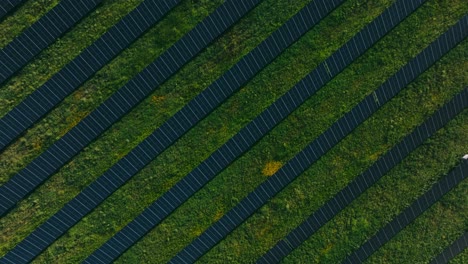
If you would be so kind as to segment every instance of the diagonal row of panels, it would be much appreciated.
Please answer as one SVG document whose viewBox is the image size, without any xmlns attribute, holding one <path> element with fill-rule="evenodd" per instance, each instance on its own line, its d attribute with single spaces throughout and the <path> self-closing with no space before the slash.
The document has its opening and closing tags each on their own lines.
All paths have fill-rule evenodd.
<svg viewBox="0 0 468 264">
<path fill-rule="evenodd" d="M 44 49 L 48 47 L 53 42 L 67 31 L 99 4 L 103 0 L 63 0 L 17 37 L 0 51 L 0 84 L 9 78 L 23 67 Z"/>
<path fill-rule="evenodd" d="M 447 176 L 440 180 L 402 212 L 384 227 L 380 230 L 371 238 L 349 256 L 342 262 L 347 264 L 356 263 L 361 263 L 365 260 L 400 231 L 440 199 L 448 192 L 456 186 L 468 176 L 468 160 L 462 160 L 461 164 L 454 168 Z"/>
<path fill-rule="evenodd" d="M 4 1 L 0 2 L 0 20 L 7 15 L 13 10 L 26 1 L 24 0 L 2 0 Z"/>
<path fill-rule="evenodd" d="M 446 248 L 437 256 L 431 261 L 431 264 L 438 264 L 447 263 L 456 256 L 461 253 L 464 249 L 468 248 L 468 232 L 466 232 L 450 245 Z"/>
<path fill-rule="evenodd" d="M 182 0 L 159 1 L 149 0 L 145 0 L 132 11 L 112 27 L 97 40 L 83 51 L 44 84 L 27 97 L 18 105 L 0 119 L 0 152 L 4 149 L 29 128 L 43 117 L 80 86 L 131 44 L 150 28 L 158 22 L 173 8 Z"/>
<path fill-rule="evenodd" d="M 186 263 L 194 262 L 220 241 L 270 199 L 284 188 L 329 150 L 392 98 L 402 89 L 466 37 L 468 30 L 465 30 L 464 34 L 458 35 L 468 24 L 468 15 L 441 36 L 376 90 L 373 94 L 369 95 L 328 129 L 293 158 L 276 173 L 258 187 L 182 251 L 174 257 L 173 263 L 181 262 Z"/>
<path fill-rule="evenodd" d="M 308 218 L 274 246 L 263 256 L 256 263 L 277 263 L 295 249 L 316 232 L 330 220 L 363 193 L 414 150 L 468 106 L 468 88 L 458 94 L 402 140 L 365 171 L 329 200 L 312 214 Z"/>
<path fill-rule="evenodd" d="M 58 170 L 95 139 L 121 118 L 176 72 L 210 43 L 257 5 L 261 0 L 244 0 L 240 1 L 230 0 L 223 4 L 165 52 L 139 74 L 116 92 L 68 132 L 6 183 L 0 187 L 0 215 L 4 214 Z M 191 105 L 196 104 L 206 105 L 206 101 L 213 96 L 205 91 L 200 96 L 193 100 L 185 110 L 189 111 L 192 115 L 202 113 Z M 129 164 L 144 156 L 140 155 L 122 160 L 120 166 L 131 168 Z M 172 144 L 171 139 L 158 136 L 157 140 L 163 147 L 161 151 Z M 163 134 L 173 134 L 172 127 L 162 126 L 159 132 Z M 193 116 L 190 121 L 199 120 L 197 116 Z"/>
</svg>

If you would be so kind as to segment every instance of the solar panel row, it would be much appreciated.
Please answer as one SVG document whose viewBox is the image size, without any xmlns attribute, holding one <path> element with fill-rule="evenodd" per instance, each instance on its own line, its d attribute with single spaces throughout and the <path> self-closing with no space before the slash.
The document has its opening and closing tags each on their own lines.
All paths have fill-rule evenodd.
<svg viewBox="0 0 468 264">
<path fill-rule="evenodd" d="M 361 123 L 362 123 L 410 82 L 464 38 L 457 35 L 460 30 L 461 26 L 465 26 L 468 21 L 466 19 L 463 24 L 459 23 L 444 34 L 376 90 L 375 94 L 368 96 L 349 112 L 293 158 L 276 173 L 265 181 L 219 220 L 173 258 L 172 263 L 192 263 L 214 246 L 251 215 L 304 171 Z M 181 191 L 172 196 L 179 197 L 186 197 L 185 193 Z M 441 48 L 431 54 L 432 48 Z M 295 104 L 293 96 L 289 105 Z M 442 43 L 448 45 L 442 48 Z M 189 184 L 187 188 L 193 188 Z M 377 96 L 378 100 L 373 99 Z"/>
<path fill-rule="evenodd" d="M 261 0 L 244 0 L 240 1 L 230 0 L 223 4 L 152 63 L 104 102 L 68 132 L 6 183 L 0 187 L 0 216 L 5 213 L 70 160 L 86 146 L 127 113 L 212 41 L 258 4 Z M 142 154 L 140 145 L 137 156 L 130 156 L 120 163 L 127 167 L 133 168 L 135 162 Z M 168 130 L 169 126 L 165 124 L 161 129 L 164 133 L 172 133 L 172 130 Z M 172 142 L 163 137 L 156 140 L 159 142 L 170 143 Z M 198 111 L 188 107 L 188 111 Z M 148 153 L 152 153 L 153 149 L 148 149 Z M 171 122 L 179 122 L 173 118 Z M 162 135 L 160 131 L 156 136 Z M 161 146 L 157 145 L 157 150 Z M 142 157 L 147 158 L 146 154 Z"/>
<path fill-rule="evenodd" d="M 32 260 L 53 242 L 94 208 L 132 176 L 150 162 L 155 155 L 156 148 L 162 152 L 160 147 L 163 141 L 155 141 L 151 138 L 146 140 L 127 156 L 122 159 L 97 180 L 90 185 L 52 217 L 19 244 L 2 259 L 23 262 Z M 168 77 L 170 71 L 174 72 L 181 66 L 184 54 L 193 56 L 194 50 L 199 50 L 213 40 L 258 4 L 260 0 L 249 0 L 237 1 L 233 0 L 224 3 L 179 42 L 173 46 L 156 61 L 160 64 L 153 64 L 149 66 L 163 71 L 167 75 L 162 77 Z M 108 114 L 117 113 L 123 115 L 125 111 L 120 107 L 126 107 L 130 110 L 129 104 L 123 105 L 126 99 L 132 100 L 135 90 L 140 92 L 139 96 L 143 100 L 142 89 L 146 89 L 147 95 L 151 90 L 150 85 L 144 86 L 141 82 L 130 81 L 135 85 L 130 87 L 126 86 L 124 92 L 120 92 L 118 99 L 112 100 L 109 107 L 97 109 L 109 110 Z M 31 179 L 20 174 L 24 182 L 14 185 L 15 189 L 9 188 L 4 188 L 10 181 L 1 188 L 2 194 L 4 199 L 0 200 L 0 205 L 10 206 L 14 198 L 20 195 L 27 195 L 27 188 L 31 188 L 33 184 L 40 184 L 34 174 L 30 174 Z M 46 173 L 52 173 L 51 168 L 67 157 L 60 156 L 66 148 L 60 145 L 56 149 L 55 156 L 48 162 L 41 165 L 36 164 L 36 167 Z M 73 142 L 68 147 L 81 147 L 83 136 L 88 140 L 86 136 L 94 132 L 87 126 L 79 137 L 82 141 Z M 155 70 L 145 70 L 150 75 L 142 75 L 148 78 L 154 78 L 151 74 Z M 144 83 L 153 82 L 159 79 L 146 80 L 140 77 Z M 162 133 L 170 132 L 162 129 Z M 110 110 L 112 105 L 114 112 Z M 95 123 L 96 126 L 103 123 Z"/>
<path fill-rule="evenodd" d="M 189 112 L 190 109 L 185 108 L 180 111 L 184 116 L 173 116 L 182 119 L 178 127 L 174 128 L 180 136 L 184 133 L 210 112 L 251 78 L 290 45 L 298 39 L 331 11 L 343 2 L 342 0 L 338 1 L 315 0 L 305 7 L 269 37 L 231 69 L 227 72 L 211 86 L 207 88 L 213 91 L 205 93 L 207 97 L 218 94 L 217 98 L 208 101 L 203 97 L 196 97 L 200 102 L 191 105 L 205 106 L 209 103 L 208 107 Z M 182 203 L 183 199 L 180 199 L 178 204 L 174 203 L 168 207 L 171 210 L 164 210 L 158 218 L 151 217 L 152 221 L 152 225 L 145 225 L 145 228 L 139 230 L 138 235 L 135 234 L 132 227 L 123 230 L 91 255 L 85 262 L 109 262 L 116 258 L 126 250 L 158 223 L 167 216 L 178 206 Z M 183 117 L 187 120 L 195 120 L 193 124 L 183 122 Z M 228 76 L 238 76 L 234 81 L 238 84 L 236 85 Z M 218 91 L 223 87 L 227 87 L 231 90 L 223 91 Z M 194 116 L 197 112 L 205 113 L 199 117 Z M 169 199 L 173 200 L 171 195 L 166 195 Z M 186 107 L 191 107 L 190 102 Z M 124 234 L 131 231 L 130 235 Z M 133 223 L 138 227 L 141 225 Z M 270 55 L 268 58 L 267 50 Z M 116 248 L 115 245 L 121 245 Z"/>
<path fill-rule="evenodd" d="M 228 87 L 234 91 L 240 88 L 240 86 L 255 75 L 258 71 L 269 63 L 275 57 L 279 55 L 286 47 L 290 45 L 315 24 L 332 9 L 336 7 L 343 0 L 328 3 L 328 5 L 323 0 L 319 0 L 305 8 L 276 32 L 240 61 L 238 65 L 232 69 L 216 82 L 208 88 L 214 90 L 211 94 L 218 93 L 222 93 L 222 91 L 216 91 L 216 89 Z M 111 193 L 117 189 L 119 185 L 111 185 L 105 183 L 107 189 L 104 195 L 100 197 L 101 201 L 105 199 L 106 195 Z M 329 6 L 315 17 L 310 14 L 315 12 L 318 2 L 319 5 Z M 232 82 L 232 87 L 229 82 L 233 76 L 238 76 L 237 85 Z M 197 113 L 206 113 L 196 109 L 194 110 L 187 108 L 194 116 Z M 179 129 L 181 135 L 193 125 L 189 123 L 184 127 L 185 131 Z M 201 101 L 200 98 L 205 100 L 205 97 L 197 97 L 200 102 L 195 104 L 201 104 L 206 105 L 206 101 Z M 92 185 L 89 187 L 96 193 L 102 193 L 97 189 L 93 189 L 96 186 Z M 194 117 L 190 116 L 192 120 L 200 120 L 203 116 Z M 142 168 L 145 164 L 135 164 L 135 167 Z M 132 175 L 122 175 L 122 178 L 130 178 Z M 155 155 L 159 153 L 144 153 L 151 155 Z M 100 185 L 101 181 L 98 180 L 96 184 Z M 220 100 L 217 104 L 222 102 L 221 97 Z M 206 111 L 212 111 L 214 108 Z M 242 65 L 247 66 L 249 67 L 242 67 Z M 241 75 L 244 79 L 240 79 Z M 146 164 L 149 160 L 145 160 Z M 297 25 L 300 25 L 299 30 Z M 233 72 L 238 74 L 233 75 Z M 102 189 L 102 186 L 97 187 Z M 268 60 L 264 59 L 266 56 Z M 157 148 L 159 146 L 153 146 Z"/>
<path fill-rule="evenodd" d="M 24 2 L 26 1 L 24 0 L 3 0 L 0 4 L 0 21 L 5 16 L 11 11 L 18 7 L 18 6 Z"/>
<path fill-rule="evenodd" d="M 2 83 L 23 67 L 38 54 L 68 30 L 88 13 L 96 7 L 102 0 L 62 0 L 53 8 L 27 29 L 0 51 L 0 84 Z"/>
<path fill-rule="evenodd" d="M 447 263 L 456 256 L 461 253 L 464 249 L 468 248 L 468 232 L 465 232 L 465 233 L 444 250 L 444 251 L 431 261 L 431 264 L 443 264 Z"/>
<path fill-rule="evenodd" d="M 164 17 L 164 15 L 180 2 L 180 0 L 162 1 L 145 0 L 142 3 L 110 29 L 91 45 L 83 51 L 74 59 L 48 80 L 47 82 L 37 89 L 17 106 L 0 119 L 0 151 L 11 143 L 27 129 L 43 117 L 69 95 L 122 51 L 126 48 L 151 27 Z"/>
<path fill-rule="evenodd" d="M 319 229 L 348 205 L 369 188 L 395 166 L 403 160 L 406 156 L 420 145 L 431 136 L 439 129 L 443 127 L 460 112 L 468 106 L 468 87 L 464 91 L 458 94 L 402 140 L 384 155 L 369 168 L 355 179 L 312 214 L 308 218 L 281 240 L 256 262 L 259 263 L 276 263 L 280 261 L 311 236 Z"/>
<path fill-rule="evenodd" d="M 366 242 L 343 261 L 343 263 L 361 263 L 410 223 L 436 202 L 443 196 L 468 176 L 468 161 L 462 160 L 461 164 L 454 168 L 448 175 L 432 186 L 433 187 L 421 196 L 407 208 Z"/>
</svg>

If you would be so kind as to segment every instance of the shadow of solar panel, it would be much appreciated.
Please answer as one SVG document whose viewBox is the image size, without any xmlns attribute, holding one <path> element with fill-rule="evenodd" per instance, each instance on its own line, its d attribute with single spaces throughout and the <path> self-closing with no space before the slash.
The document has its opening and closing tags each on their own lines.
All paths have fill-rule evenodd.
<svg viewBox="0 0 468 264">
<path fill-rule="evenodd" d="M 11 77 L 15 73 L 23 67 L 45 48 L 46 48 L 75 24 L 98 5 L 103 0 L 63 0 L 42 17 L 23 32 L 5 47 L 0 52 L 0 84 Z"/>
<path fill-rule="evenodd" d="M 183 66 L 180 61 L 187 62 L 222 33 L 215 33 L 227 29 L 258 4 L 261 0 L 249 0 L 237 1 L 231 0 L 223 4 L 192 30 L 178 41 L 161 56 L 115 93 L 39 156 L 13 177 L 6 183 L 0 187 L 0 215 L 4 214 L 39 185 L 70 160 L 86 146 L 140 102 L 179 69 Z M 185 122 L 180 112 L 170 121 L 172 125 L 179 123 L 175 119 L 184 121 L 184 127 L 174 127 L 167 123 L 162 125 L 156 138 L 149 138 L 147 142 L 148 146 L 144 144 L 139 148 L 152 149 L 159 154 L 179 137 L 181 133 L 186 131 L 194 124 Z M 209 108 L 205 94 L 214 92 L 205 90 L 195 103 Z M 223 16 L 221 10 L 228 10 L 237 11 L 228 16 Z M 136 153 L 126 158 L 137 160 L 146 156 L 138 157 Z M 188 116 L 192 116 L 194 107 L 189 103 Z M 215 84 L 224 86 L 226 81 L 224 79 Z M 175 134 L 174 130 L 183 132 Z M 123 160 L 124 166 L 127 161 Z M 199 43 L 193 40 L 198 39 Z"/>
<path fill-rule="evenodd" d="M 468 247 L 468 232 L 466 232 L 450 245 L 446 248 L 437 256 L 429 263 L 433 264 L 443 264 L 447 263 L 452 259 L 455 257 Z"/>
<path fill-rule="evenodd" d="M 380 230 L 372 237 L 368 240 L 359 248 L 344 260 L 343 263 L 361 263 L 370 256 L 383 245 L 420 215 L 437 201 L 444 195 L 466 178 L 468 175 L 468 161 L 462 160 L 461 164 L 456 167 L 445 177 L 438 182 L 429 190 L 421 196 L 400 214 L 393 220 Z M 466 100 L 467 97 L 463 98 Z"/>
<path fill-rule="evenodd" d="M 311 236 L 337 214 L 382 177 L 396 165 L 402 161 L 407 155 L 419 146 L 439 129 L 446 125 L 451 120 L 468 106 L 468 88 L 465 88 L 462 92 L 458 94 L 430 117 L 426 120 L 384 155 L 369 168 L 355 179 L 317 210 L 283 239 L 274 246 L 263 256 L 256 263 L 277 263 Z M 284 240 L 293 241 L 297 241 L 295 245 L 287 250 L 283 248 Z M 325 215 L 324 208 L 330 208 L 334 212 L 330 215 Z"/>
<path fill-rule="evenodd" d="M 26 1 L 24 0 L 2 0 L 4 1 L 0 2 L 0 21 L 2 21 L 5 16 L 11 13 L 22 4 Z"/>
<path fill-rule="evenodd" d="M 44 84 L 27 97 L 18 105 L 0 119 L 0 152 L 4 149 L 36 122 L 43 117 L 111 60 L 132 43 L 151 27 L 159 21 L 175 6 L 180 2 L 180 0 L 160 1 L 145 0 L 98 39 L 58 72 L 54 75 Z"/>
</svg>

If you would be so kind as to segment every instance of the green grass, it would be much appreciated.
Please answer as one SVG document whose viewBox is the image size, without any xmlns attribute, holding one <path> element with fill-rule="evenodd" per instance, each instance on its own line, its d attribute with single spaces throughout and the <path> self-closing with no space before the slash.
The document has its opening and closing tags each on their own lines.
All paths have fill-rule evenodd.
<svg viewBox="0 0 468 264">
<path fill-rule="evenodd" d="M 303 105 L 248 152 L 229 167 L 121 257 L 119 263 L 145 262 L 156 263 L 167 261 L 265 179 L 262 171 L 269 162 L 286 162 L 445 30 L 468 11 L 468 5 L 461 0 L 431 0 Z M 370 1 L 349 0 L 302 38 L 244 87 L 131 180 L 44 252 L 36 261 L 40 263 L 58 262 L 63 263 L 76 262 L 86 257 L 214 151 L 393 2 L 389 0 Z M 335 147 L 275 198 L 206 255 L 199 262 L 251 262 L 261 255 L 398 141 L 468 83 L 467 42 L 466 40 Z M 206 87 L 308 2 L 304 0 L 288 1 L 266 0 L 214 43 L 80 154 L 0 221 L 0 255 L 4 254 L 135 146 L 192 98 Z M 430 184 L 453 165 L 468 143 L 462 136 L 467 128 L 467 111 L 459 117 L 390 173 L 291 255 L 286 261 L 311 263 L 310 261 L 336 262 L 357 246 L 418 195 Z M 43 151 L 105 99 L 160 54 L 223 1 L 187 1 L 178 6 L 160 23 L 103 69 L 0 156 L 0 182 L 5 181 Z M 5 107 L 0 100 L 0 113 L 5 112 L 40 84 L 48 78 L 45 73 L 36 73 L 28 66 L 0 90 L 0 98 L 7 98 L 2 89 L 10 89 L 16 78 L 24 80 L 34 79 L 35 84 L 11 97 L 12 102 Z M 108 18 L 117 19 L 113 13 L 122 16 L 132 8 L 117 1 L 108 1 L 103 5 L 114 6 Z M 379 204 L 386 209 L 369 216 L 367 208 L 375 209 Z M 427 158 L 425 152 L 431 153 L 432 166 L 423 166 Z M 47 51 L 58 55 L 59 46 L 52 45 Z M 396 190 L 408 191 L 399 202 Z M 100 15 L 82 22 L 97 23 Z M 443 247 L 444 243 L 436 242 L 434 249 Z M 430 258 L 431 254 L 422 252 L 421 257 Z M 408 233 L 402 239 L 409 244 Z M 58 70 L 65 62 L 52 67 Z M 461 232 L 457 225 L 453 232 Z"/>
</svg>

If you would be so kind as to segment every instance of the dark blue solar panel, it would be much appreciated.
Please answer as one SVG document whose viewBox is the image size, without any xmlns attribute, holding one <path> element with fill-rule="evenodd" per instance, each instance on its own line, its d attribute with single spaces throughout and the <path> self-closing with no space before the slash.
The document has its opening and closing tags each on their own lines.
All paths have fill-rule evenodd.
<svg viewBox="0 0 468 264">
<path fill-rule="evenodd" d="M 180 0 L 160 1 L 152 1 L 146 0 L 138 6 L 81 53 L 44 84 L 27 97 L 17 106 L 0 119 L 0 151 L 10 144 L 28 128 L 44 116 L 88 79 L 133 42 L 148 29 L 159 21 L 168 12 L 176 5 L 180 2 Z M 140 101 L 131 96 L 127 96 L 126 99 L 131 101 L 135 104 Z M 147 14 L 150 11 L 155 15 L 143 17 L 143 13 Z M 122 37 L 122 34 L 130 34 L 132 36 Z M 74 1 L 78 3 L 81 1 Z M 24 41 L 21 43 L 28 43 Z"/>
<path fill-rule="evenodd" d="M 387 242 L 395 235 L 413 221 L 417 217 L 420 215 L 454 187 L 468 176 L 468 161 L 462 160 L 461 164 L 456 167 L 445 177 L 438 182 L 429 190 L 421 196 L 392 221 L 380 230 L 347 258 L 343 263 L 353 263 L 362 262 L 366 259 Z M 465 102 L 468 97 L 465 88 Z M 440 258 L 443 260 L 444 256 Z M 359 257 L 359 261 L 356 261 Z M 465 243 L 465 248 L 466 246 L 466 240 Z"/>
<path fill-rule="evenodd" d="M 63 34 L 82 18 L 99 4 L 103 0 L 84 0 L 80 1 L 70 0 L 63 0 L 27 29 L 0 51 L 0 83 L 2 83 L 23 67 L 39 53 Z M 80 8 L 77 6 L 83 6 Z"/>
</svg>

